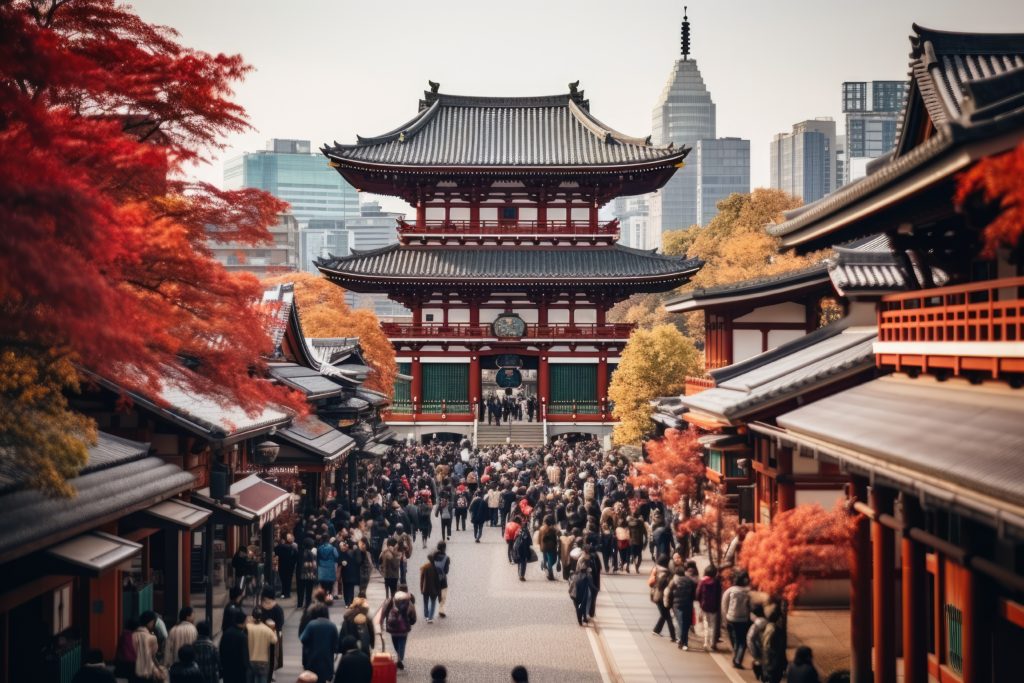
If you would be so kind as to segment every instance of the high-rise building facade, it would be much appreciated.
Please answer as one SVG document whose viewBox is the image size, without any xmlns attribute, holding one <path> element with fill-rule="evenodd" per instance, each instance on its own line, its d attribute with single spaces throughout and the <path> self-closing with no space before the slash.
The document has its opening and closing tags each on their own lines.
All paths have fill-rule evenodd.
<svg viewBox="0 0 1024 683">
<path fill-rule="evenodd" d="M 652 121 L 652 142 L 659 145 L 673 143 L 677 147 L 684 145 L 694 147 L 697 141 L 716 138 L 716 108 L 695 61 L 689 57 L 689 21 L 684 16 L 682 57 L 675 62 L 667 82 L 653 110 Z M 698 212 L 697 171 L 691 160 L 672 177 L 666 185 L 651 197 L 649 218 L 658 231 L 682 229 L 701 222 L 701 217 Z"/>
<path fill-rule="evenodd" d="M 770 184 L 772 188 L 780 189 L 809 203 L 823 197 L 834 189 L 836 130 L 834 119 L 829 118 L 819 118 L 794 124 L 792 132 L 778 134 L 773 138 L 770 151 Z"/>
<path fill-rule="evenodd" d="M 228 160 L 224 169 L 224 184 L 227 189 L 256 188 L 264 190 L 290 204 L 290 212 L 303 227 L 312 219 L 342 219 L 359 216 L 358 192 L 326 164 L 321 155 L 311 153 L 311 144 L 309 140 L 273 139 L 268 141 L 266 150 L 244 153 Z"/>
<path fill-rule="evenodd" d="M 346 255 L 350 253 L 349 241 L 350 237 L 346 227 L 346 221 L 338 219 L 311 219 L 300 229 L 299 240 L 300 269 L 309 272 L 319 274 L 314 262 L 317 258 L 326 258 L 332 255 Z"/>
<path fill-rule="evenodd" d="M 717 215 L 717 203 L 734 193 L 750 193 L 750 141 L 738 138 L 698 139 L 693 153 L 695 157 L 697 209 L 697 222 L 704 226 Z"/>
<path fill-rule="evenodd" d="M 887 154 L 893 148 L 900 114 L 906 94 L 907 83 L 901 81 L 873 81 L 869 82 L 843 82 L 842 87 L 842 103 L 845 116 L 845 147 L 846 169 L 844 184 L 863 176 L 867 161 Z"/>
<path fill-rule="evenodd" d="M 208 238 L 207 243 L 215 259 L 232 272 L 249 272 L 261 277 L 281 272 L 294 271 L 298 269 L 299 239 L 299 227 L 296 218 L 289 213 L 283 213 L 278 216 L 278 222 L 269 228 L 272 238 L 272 243 L 255 245 L 221 241 L 217 241 L 217 228 L 211 225 L 207 230 Z"/>
<path fill-rule="evenodd" d="M 632 248 L 649 250 L 661 248 L 661 234 L 660 229 L 653 229 L 649 214 L 649 201 L 650 195 L 638 195 L 640 196 L 620 197 L 613 202 L 613 215 L 619 222 L 619 243 Z"/>
</svg>

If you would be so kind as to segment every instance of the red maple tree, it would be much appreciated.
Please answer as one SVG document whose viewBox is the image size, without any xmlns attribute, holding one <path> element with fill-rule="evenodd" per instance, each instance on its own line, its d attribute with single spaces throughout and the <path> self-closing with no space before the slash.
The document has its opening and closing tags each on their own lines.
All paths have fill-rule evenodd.
<svg viewBox="0 0 1024 683">
<path fill-rule="evenodd" d="M 165 368 L 187 358 L 195 372 L 184 374 L 189 389 L 256 411 L 271 400 L 302 411 L 302 398 L 259 379 L 260 353 L 269 350 L 264 313 L 258 305 L 261 288 L 254 277 L 232 275 L 214 261 L 206 245 L 207 229 L 215 225 L 221 240 L 253 244 L 271 240 L 267 228 L 286 206 L 263 191 L 225 191 L 184 179 L 185 164 L 204 162 L 225 134 L 248 128 L 244 110 L 231 100 L 232 86 L 250 70 L 240 57 L 201 52 L 181 45 L 172 29 L 147 24 L 128 8 L 111 0 L 17 0 L 0 2 L 0 248 L 0 396 L 0 456 L 19 465 L 37 485 L 64 491 L 63 480 L 82 464 L 92 427 L 69 411 L 60 394 L 76 385 L 73 362 L 121 382 L 126 389 L 154 395 Z"/>
<path fill-rule="evenodd" d="M 848 571 L 855 519 L 841 502 L 831 511 L 827 511 L 819 504 L 801 505 L 779 514 L 773 519 L 770 527 L 759 526 L 756 532 L 746 535 L 740 552 L 739 563 L 748 573 L 754 587 L 769 594 L 775 600 L 794 601 L 816 575 Z"/>
<path fill-rule="evenodd" d="M 959 176 L 954 200 L 958 210 L 971 214 L 974 220 L 984 225 L 983 236 L 983 256 L 992 257 L 1000 247 L 1015 248 L 1019 245 L 1024 229 L 1024 143 L 1011 150 L 1002 154 L 982 159 L 971 168 Z"/>
<path fill-rule="evenodd" d="M 670 506 L 677 504 L 682 498 L 694 495 L 701 479 L 705 476 L 706 470 L 702 455 L 703 449 L 698 440 L 699 433 L 693 428 L 687 430 L 667 429 L 663 438 L 646 442 L 647 462 L 638 462 L 635 466 L 635 473 L 627 480 L 635 487 L 645 487 Z"/>
</svg>

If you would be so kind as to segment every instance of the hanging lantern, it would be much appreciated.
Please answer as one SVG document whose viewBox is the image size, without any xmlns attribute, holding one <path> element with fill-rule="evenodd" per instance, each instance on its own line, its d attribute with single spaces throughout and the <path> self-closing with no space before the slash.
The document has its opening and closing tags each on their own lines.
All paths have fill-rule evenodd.
<svg viewBox="0 0 1024 683">
<path fill-rule="evenodd" d="M 259 443 L 255 448 L 255 464 L 263 466 L 270 465 L 275 462 L 280 450 L 280 446 L 276 443 L 270 440 Z"/>
</svg>

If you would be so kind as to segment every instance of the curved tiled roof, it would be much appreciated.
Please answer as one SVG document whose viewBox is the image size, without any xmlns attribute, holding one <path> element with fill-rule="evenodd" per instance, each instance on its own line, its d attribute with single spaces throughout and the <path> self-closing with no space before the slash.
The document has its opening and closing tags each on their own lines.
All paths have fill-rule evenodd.
<svg viewBox="0 0 1024 683">
<path fill-rule="evenodd" d="M 650 145 L 650 138 L 635 138 L 618 133 L 592 116 L 581 93 L 536 97 L 479 97 L 457 96 L 428 92 L 417 116 L 390 132 L 372 137 L 357 137 L 357 144 L 324 146 L 322 152 L 336 162 L 425 167 L 561 167 L 626 166 L 680 161 L 689 149 Z"/>
<path fill-rule="evenodd" d="M 700 309 L 714 304 L 718 301 L 732 301 L 742 298 L 754 298 L 767 296 L 780 291 L 788 291 L 803 285 L 809 287 L 828 282 L 828 272 L 827 263 L 823 261 L 807 267 L 782 273 L 709 287 L 690 290 L 665 302 L 664 307 L 671 312 Z"/>
<path fill-rule="evenodd" d="M 316 264 L 323 274 L 351 286 L 353 282 L 380 284 L 401 281 L 409 283 L 451 281 L 500 285 L 506 282 L 513 285 L 531 281 L 576 283 L 618 281 L 628 286 L 631 281 L 643 280 L 675 283 L 687 280 L 704 264 L 698 259 L 682 259 L 616 245 L 605 247 L 531 249 L 443 247 L 404 245 L 395 244 L 376 250 L 364 252 L 354 251 L 352 255 L 318 260 Z"/>
</svg>

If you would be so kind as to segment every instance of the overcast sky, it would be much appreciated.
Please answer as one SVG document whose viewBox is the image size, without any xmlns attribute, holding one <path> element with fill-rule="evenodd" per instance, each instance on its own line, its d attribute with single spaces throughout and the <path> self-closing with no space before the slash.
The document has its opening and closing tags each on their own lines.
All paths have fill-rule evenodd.
<svg viewBox="0 0 1024 683">
<path fill-rule="evenodd" d="M 144 19 L 176 28 L 187 45 L 213 52 L 240 53 L 256 69 L 237 90 L 237 101 L 247 109 L 254 131 L 229 138 L 229 149 L 217 155 L 212 164 L 195 169 L 199 178 L 221 184 L 223 159 L 239 151 L 260 150 L 271 137 L 311 139 L 316 147 L 328 141 L 354 142 L 355 136 L 385 133 L 413 116 L 428 79 L 440 82 L 442 93 L 481 95 L 542 95 L 568 92 L 567 83 L 579 79 L 596 117 L 624 133 L 643 137 L 651 132 L 651 111 L 679 53 L 679 29 L 684 3 L 665 0 L 290 0 L 136 0 L 131 3 Z M 689 0 L 693 52 L 717 108 L 717 135 L 751 139 L 751 185 L 766 186 L 769 180 L 768 151 L 771 137 L 804 119 L 832 115 L 841 127 L 840 86 L 844 80 L 905 79 L 911 23 L 948 30 L 1024 32 L 1024 3 L 1019 0 L 783 0 Z M 406 211 L 403 201 L 387 197 L 385 207 Z"/>
</svg>

